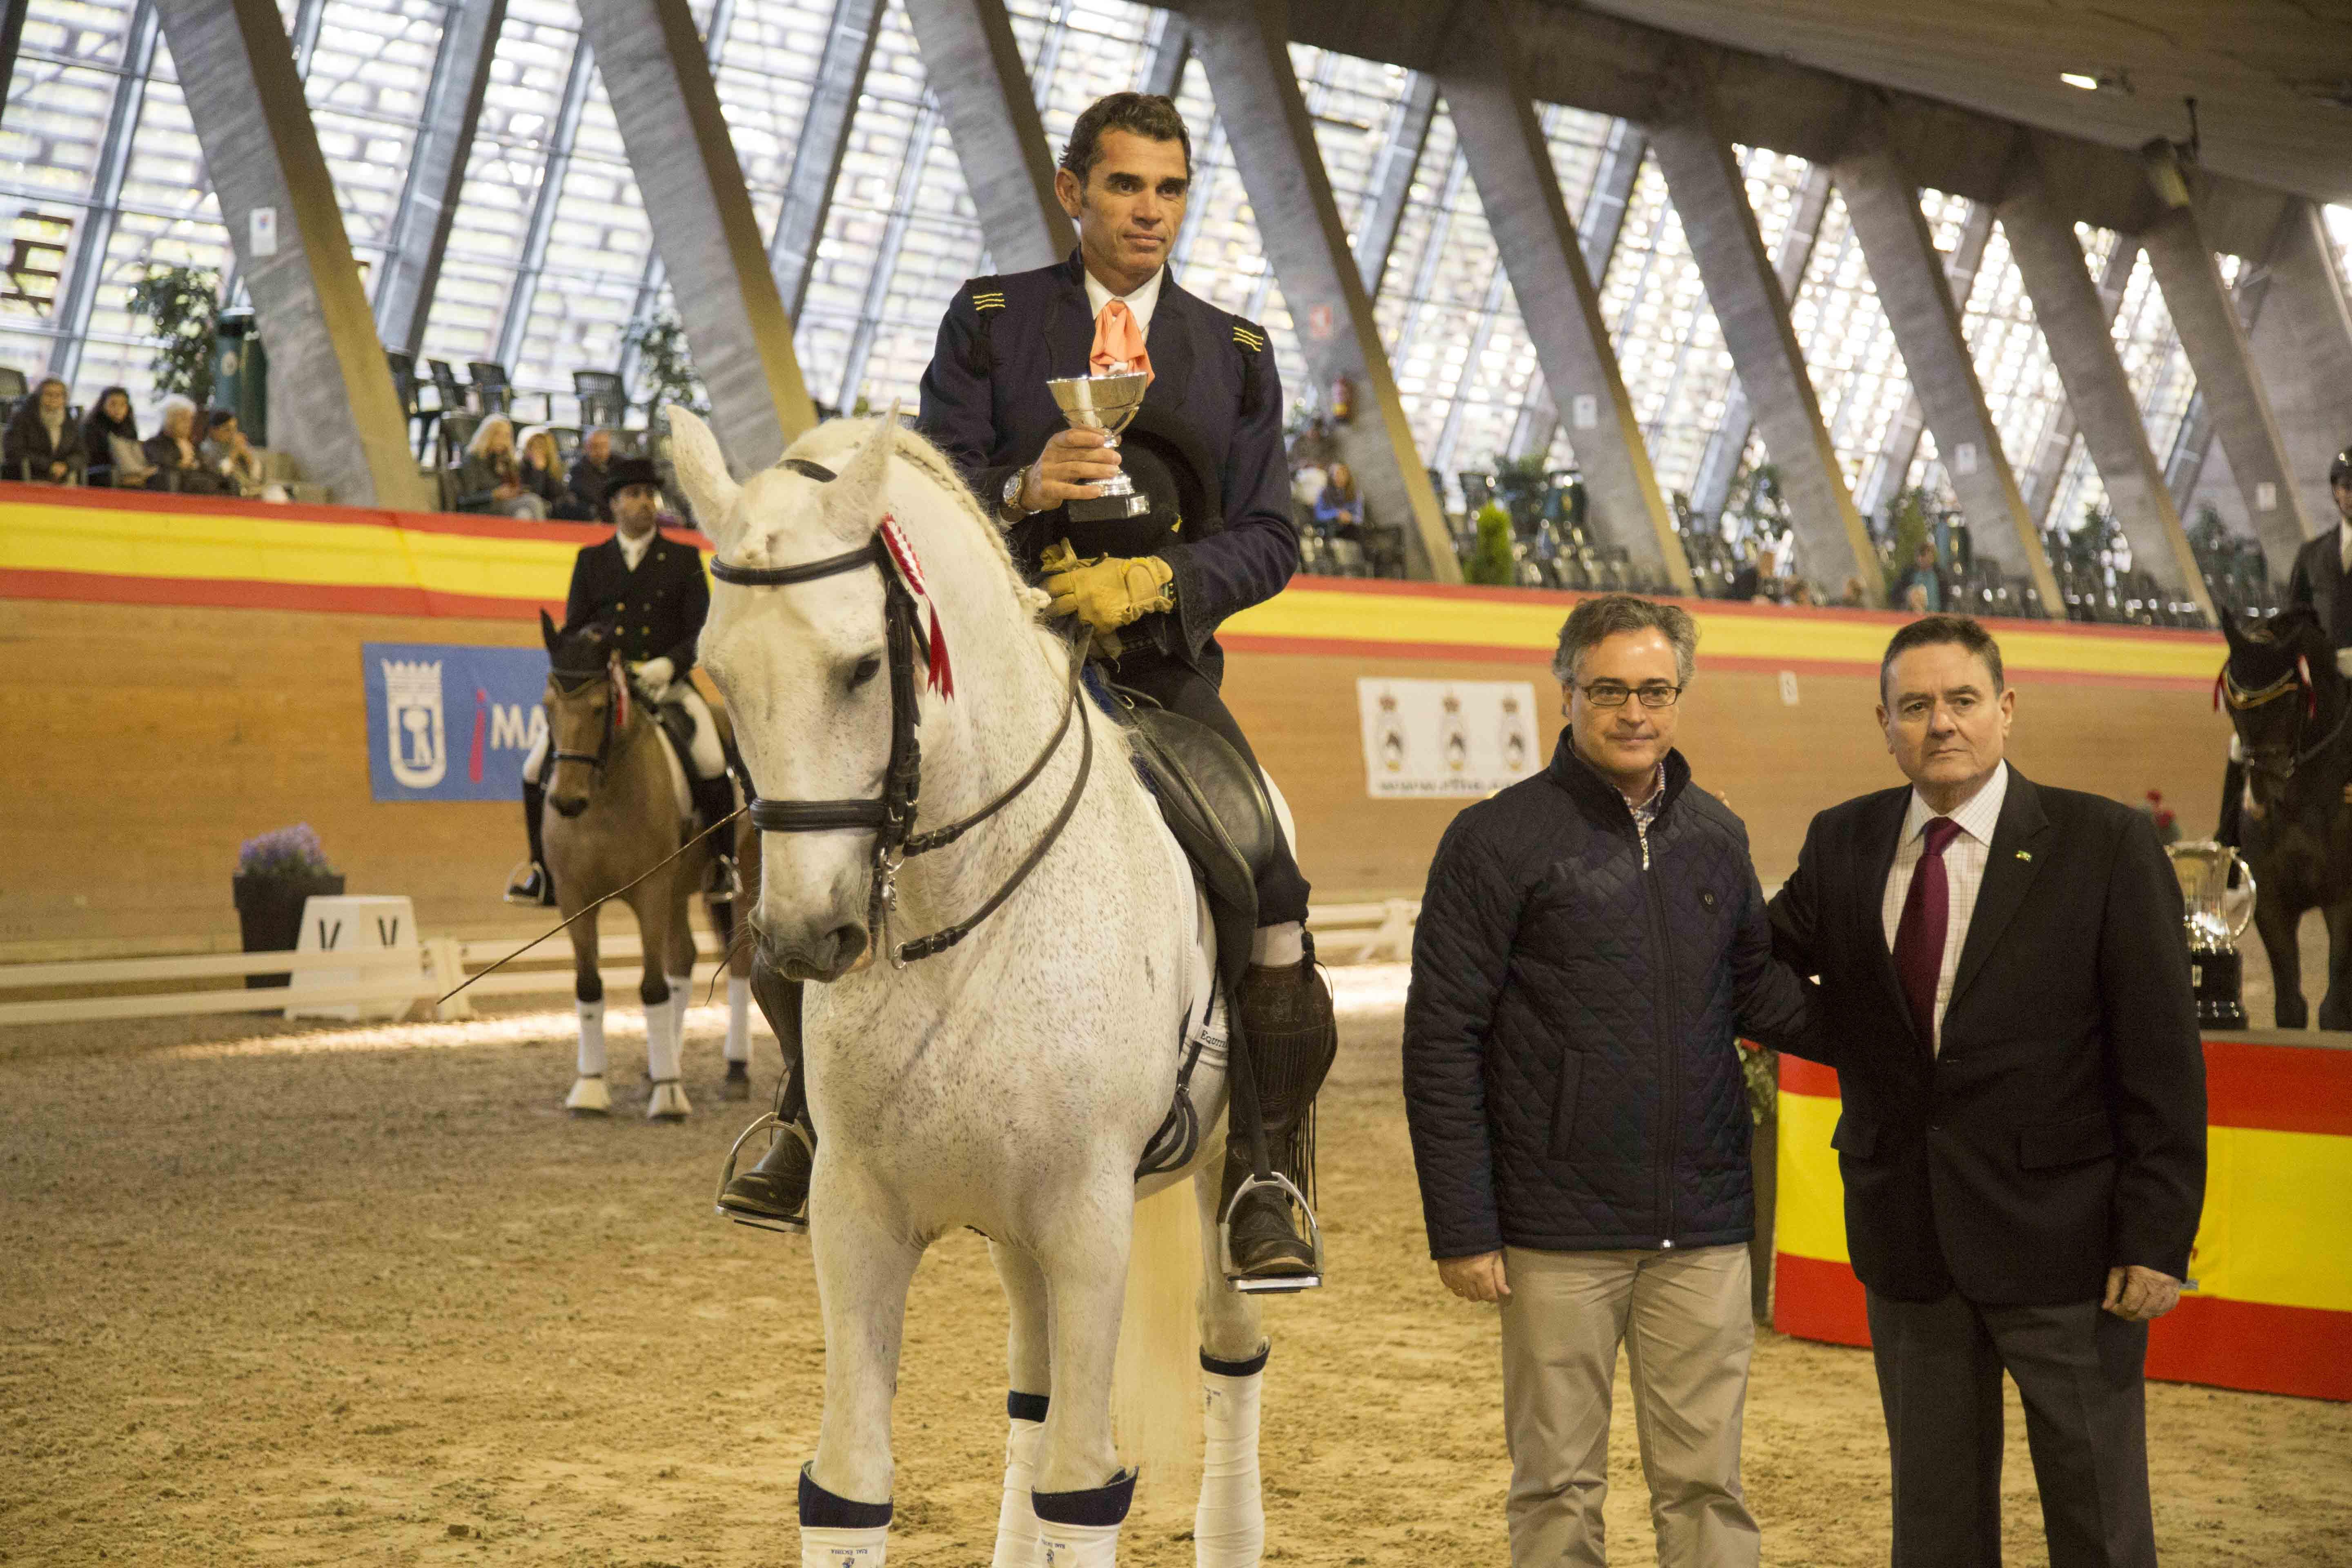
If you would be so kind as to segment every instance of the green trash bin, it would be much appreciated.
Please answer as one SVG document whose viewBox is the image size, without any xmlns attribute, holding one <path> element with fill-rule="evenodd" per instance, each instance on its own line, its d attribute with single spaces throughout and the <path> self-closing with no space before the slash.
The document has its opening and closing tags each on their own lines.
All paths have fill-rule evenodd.
<svg viewBox="0 0 2352 1568">
<path fill-rule="evenodd" d="M 222 311 L 215 322 L 212 408 L 234 412 L 248 442 L 257 447 L 268 447 L 268 357 L 254 314 L 249 309 Z"/>
</svg>

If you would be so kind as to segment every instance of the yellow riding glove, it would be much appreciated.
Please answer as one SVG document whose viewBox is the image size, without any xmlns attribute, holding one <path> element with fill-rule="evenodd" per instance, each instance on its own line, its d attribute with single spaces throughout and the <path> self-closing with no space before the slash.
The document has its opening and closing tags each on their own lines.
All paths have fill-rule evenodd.
<svg viewBox="0 0 2352 1568">
<path fill-rule="evenodd" d="M 1050 560 L 1043 585 L 1051 599 L 1048 611 L 1056 616 L 1075 616 L 1099 634 L 1127 626 L 1147 614 L 1169 609 L 1173 605 L 1172 568 L 1156 555 L 1136 558 L 1109 557 L 1083 563 L 1068 555 L 1066 543 L 1063 555 Z"/>
</svg>

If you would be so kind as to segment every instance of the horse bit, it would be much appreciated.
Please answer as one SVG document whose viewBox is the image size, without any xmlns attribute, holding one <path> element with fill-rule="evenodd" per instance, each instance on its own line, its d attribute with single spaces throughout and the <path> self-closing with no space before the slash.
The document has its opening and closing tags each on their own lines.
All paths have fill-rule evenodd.
<svg viewBox="0 0 2352 1568">
<path fill-rule="evenodd" d="M 894 561 L 881 529 L 858 549 L 793 566 L 757 569 L 712 559 L 709 572 L 719 582 L 748 587 L 783 587 L 873 567 L 883 578 L 892 721 L 890 749 L 881 796 L 814 801 L 780 800 L 761 796 L 740 760 L 738 773 L 753 827 L 763 832 L 873 831 L 875 837 L 869 922 L 877 948 L 887 948 L 893 966 L 901 968 L 954 947 L 999 908 L 1038 866 L 1069 823 L 1091 773 L 1092 727 L 1081 721 L 1082 752 L 1076 776 L 1054 819 L 1010 877 L 966 919 L 927 936 L 890 948 L 887 923 L 897 901 L 896 878 L 904 860 L 945 847 L 1004 808 L 1036 781 L 1058 749 L 1076 714 L 1087 642 L 1083 634 L 1073 637 L 1069 679 L 1058 723 L 1031 764 L 1010 786 L 967 817 L 925 833 L 914 833 L 921 776 L 915 661 L 919 640 L 915 602 Z M 832 470 L 803 458 L 786 458 L 782 466 L 824 484 L 838 477 Z"/>
</svg>

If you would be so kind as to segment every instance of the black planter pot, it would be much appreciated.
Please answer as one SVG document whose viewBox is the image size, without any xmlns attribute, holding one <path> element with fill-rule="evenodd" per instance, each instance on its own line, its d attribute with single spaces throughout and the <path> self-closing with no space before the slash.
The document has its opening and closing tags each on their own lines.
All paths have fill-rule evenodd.
<svg viewBox="0 0 2352 1568">
<path fill-rule="evenodd" d="M 310 895 L 339 896 L 345 890 L 345 879 L 340 875 L 295 877 L 235 875 L 232 879 L 235 903 L 239 915 L 244 952 L 291 951 L 297 947 L 305 901 Z M 289 984 L 289 973 L 247 975 L 247 988 L 283 987 Z"/>
</svg>

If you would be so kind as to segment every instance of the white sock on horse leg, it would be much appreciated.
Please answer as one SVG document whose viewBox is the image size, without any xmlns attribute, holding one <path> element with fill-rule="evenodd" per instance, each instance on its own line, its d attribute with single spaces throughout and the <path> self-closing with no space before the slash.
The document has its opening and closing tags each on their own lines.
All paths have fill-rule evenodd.
<svg viewBox="0 0 2352 1568">
<path fill-rule="evenodd" d="M 885 1568 L 888 1526 L 867 1528 L 829 1528 L 801 1526 L 802 1568 Z"/>
<path fill-rule="evenodd" d="M 677 1010 L 672 1003 L 667 1001 L 645 1008 L 648 1077 L 656 1082 L 677 1079 L 680 1075 L 680 1048 Z"/>
<path fill-rule="evenodd" d="M 1265 1530 L 1258 1449 L 1260 1393 L 1266 1352 L 1245 1363 L 1223 1363 L 1202 1352 L 1205 1410 L 1203 1461 L 1194 1533 L 1197 1568 L 1249 1568 L 1259 1562 L 1264 1548 Z"/>
<path fill-rule="evenodd" d="M 691 974 L 667 976 L 671 991 L 671 1004 L 677 1024 L 677 1036 L 682 1046 L 684 1040 L 687 1012 L 691 1004 L 693 981 Z"/>
<path fill-rule="evenodd" d="M 749 1017 L 750 997 L 748 979 L 730 975 L 728 985 L 729 1021 L 723 1049 L 724 1059 L 730 1063 L 749 1063 Z"/>
<path fill-rule="evenodd" d="M 604 1004 L 602 1000 L 594 1002 L 576 1002 L 579 1029 L 577 1072 L 581 1077 L 601 1077 L 605 1073 L 607 1061 L 604 1030 Z"/>
<path fill-rule="evenodd" d="M 1009 1419 L 1003 1495 L 992 1568 L 1034 1568 L 1039 1560 L 1038 1524 L 1032 1500 L 1036 1459 L 1041 1444 L 1045 1396 L 1013 1394 L 1010 1402 L 1034 1412 L 1034 1419 L 1016 1415 Z"/>
<path fill-rule="evenodd" d="M 1055 1493 L 1032 1492 L 1032 1503 L 1038 1519 L 1038 1535 L 1042 1559 L 1058 1568 L 1116 1568 L 1118 1538 L 1132 1502 L 1137 1473 L 1129 1468 L 1103 1487 L 1082 1491 Z"/>
<path fill-rule="evenodd" d="M 1304 923 L 1299 921 L 1288 921 L 1258 928 L 1253 934 L 1251 962 L 1254 965 L 1280 968 L 1297 965 L 1304 956 Z"/>
</svg>

